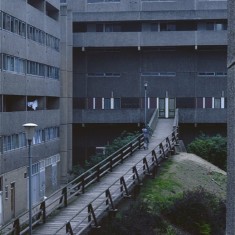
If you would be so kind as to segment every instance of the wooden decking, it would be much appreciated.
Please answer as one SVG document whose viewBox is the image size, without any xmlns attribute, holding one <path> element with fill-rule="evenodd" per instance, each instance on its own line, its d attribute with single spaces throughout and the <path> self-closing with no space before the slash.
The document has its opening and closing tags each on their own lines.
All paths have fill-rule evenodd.
<svg viewBox="0 0 235 235">
<path fill-rule="evenodd" d="M 147 156 L 152 159 L 152 152 L 164 139 L 172 133 L 173 119 L 159 119 L 156 129 L 154 131 L 150 141 L 148 150 L 140 149 L 122 163 L 117 166 L 110 172 L 101 178 L 99 182 L 94 183 L 82 194 L 77 195 L 76 199 L 75 199 L 65 207 L 63 207 L 52 214 L 46 221 L 46 222 L 39 225 L 33 229 L 33 234 L 38 235 L 67 234 L 80 234 L 90 226 L 98 226 L 98 219 L 106 210 L 115 210 L 115 202 L 125 196 L 129 196 L 129 190 L 134 184 L 142 179 L 144 174 L 148 174 L 149 168 L 152 160 L 148 161 Z M 140 173 L 140 169 L 142 169 L 142 174 Z"/>
</svg>

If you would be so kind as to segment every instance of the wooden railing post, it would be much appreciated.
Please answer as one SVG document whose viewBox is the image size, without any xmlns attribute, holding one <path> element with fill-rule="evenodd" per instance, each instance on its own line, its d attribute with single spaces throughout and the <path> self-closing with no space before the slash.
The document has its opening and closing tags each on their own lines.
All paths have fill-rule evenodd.
<svg viewBox="0 0 235 235">
<path fill-rule="evenodd" d="M 112 173 L 113 167 L 113 159 L 111 157 L 110 162 L 110 170 Z"/>
<path fill-rule="evenodd" d="M 160 166 L 157 156 L 157 155 L 155 151 L 156 150 L 152 150 L 152 155 L 155 160 L 157 166 Z"/>
<path fill-rule="evenodd" d="M 122 193 L 123 191 L 123 186 L 125 190 L 125 193 L 127 193 L 123 196 L 130 197 L 130 195 L 128 191 L 128 188 L 127 188 L 125 180 L 123 176 L 120 178 L 121 190 Z"/>
<path fill-rule="evenodd" d="M 137 178 L 138 184 L 142 184 L 141 183 L 138 172 L 136 167 L 135 165 L 132 169 L 134 174 L 133 176 L 133 180 L 135 180 L 135 175 Z"/>
<path fill-rule="evenodd" d="M 64 200 L 64 206 L 67 207 L 67 187 L 64 187 L 62 191 L 63 196 Z"/>
<path fill-rule="evenodd" d="M 112 199 L 111 194 L 109 189 L 107 189 L 105 193 L 106 193 L 106 205 L 112 204 L 111 205 L 112 211 L 116 211 L 114 204 Z"/>
<path fill-rule="evenodd" d="M 82 187 L 82 192 L 84 195 L 85 191 L 85 180 L 83 175 L 82 177 L 82 181 L 81 179 Z"/>
<path fill-rule="evenodd" d="M 141 149 L 141 136 L 139 136 L 138 139 L 138 143 L 139 147 L 137 148 Z"/>
<path fill-rule="evenodd" d="M 159 146 L 160 148 L 163 153 L 163 157 L 166 158 L 167 158 L 164 148 L 162 143 L 161 142 Z"/>
<path fill-rule="evenodd" d="M 97 228 L 99 227 L 94 211 L 94 210 L 91 203 L 90 205 L 89 203 L 88 208 L 88 215 L 89 213 L 88 218 L 88 222 L 91 222 L 91 215 L 93 218 L 96 229 Z"/>
<path fill-rule="evenodd" d="M 145 166 L 147 170 L 147 174 L 150 175 L 151 175 L 150 171 L 146 157 L 144 157 L 143 160 L 144 167 L 145 165 L 144 170 L 144 174 L 146 174 L 145 172 Z"/>
<path fill-rule="evenodd" d="M 100 180 L 100 166 L 98 164 L 96 168 L 97 182 L 101 181 Z"/>
<path fill-rule="evenodd" d="M 38 215 L 38 219 L 42 218 L 41 219 L 44 224 L 45 222 L 46 224 L 46 206 L 45 201 L 43 201 L 40 206 L 40 213 Z"/>
<path fill-rule="evenodd" d="M 66 225 L 66 234 L 69 233 L 71 235 L 73 235 L 74 234 L 70 223 L 69 221 Z"/>
<path fill-rule="evenodd" d="M 133 153 L 133 145 L 131 141 L 130 146 L 130 152 L 131 150 L 130 154 L 132 157 Z"/>
<path fill-rule="evenodd" d="M 14 220 L 13 226 L 14 230 L 14 233 L 12 234 L 16 235 L 20 235 L 20 225 L 19 218 L 15 219 L 17 220 Z"/>
</svg>

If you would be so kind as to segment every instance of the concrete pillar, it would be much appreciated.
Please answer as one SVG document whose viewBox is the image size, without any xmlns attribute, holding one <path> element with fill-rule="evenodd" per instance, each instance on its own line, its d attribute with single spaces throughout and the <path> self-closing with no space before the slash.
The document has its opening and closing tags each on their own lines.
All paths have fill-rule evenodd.
<svg viewBox="0 0 235 235">
<path fill-rule="evenodd" d="M 60 77 L 61 87 L 60 110 L 60 144 L 61 166 L 61 179 L 62 183 L 66 183 L 68 178 L 67 176 L 69 171 L 72 169 L 72 117 L 73 113 L 72 106 L 73 76 L 72 71 L 72 49 L 73 51 L 72 42 L 72 12 L 67 10 L 67 5 L 65 4 L 61 6 L 61 13 L 60 17 L 61 25 L 61 55 L 62 53 L 61 60 L 61 68 Z"/>
<path fill-rule="evenodd" d="M 227 90 L 228 106 L 227 115 L 227 128 L 228 142 L 227 147 L 228 151 L 227 160 L 227 204 L 226 227 L 226 235 L 234 235 L 235 229 L 235 181 L 235 127 L 235 22 L 235 0 L 228 0 L 227 7 L 228 5 L 228 52 L 227 63 L 228 69 Z"/>
</svg>

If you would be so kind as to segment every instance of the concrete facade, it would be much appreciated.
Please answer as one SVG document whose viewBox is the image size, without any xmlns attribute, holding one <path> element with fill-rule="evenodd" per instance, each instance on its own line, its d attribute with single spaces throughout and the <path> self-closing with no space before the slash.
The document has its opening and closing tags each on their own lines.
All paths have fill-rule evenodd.
<svg viewBox="0 0 235 235">
<path fill-rule="evenodd" d="M 108 143 L 123 130 L 138 131 L 144 123 L 145 96 L 143 83 L 148 82 L 147 93 L 147 120 L 158 107 L 160 118 L 174 118 L 175 108 L 179 108 L 179 120 L 182 125 L 213 124 L 225 125 L 227 116 L 227 1 L 181 0 L 170 1 L 124 0 L 109 1 L 99 0 L 86 0 L 82 1 L 72 0 L 1 0 L 0 7 L 0 141 L 0 225 L 12 219 L 27 208 L 27 148 L 22 124 L 32 122 L 38 125 L 32 147 L 33 164 L 33 184 L 41 186 L 35 188 L 33 199 L 36 203 L 58 188 L 60 180 L 67 183 L 69 170 L 82 159 L 85 160 L 94 153 L 96 146 L 101 147 Z"/>
<path fill-rule="evenodd" d="M 60 9 L 60 2 L 57 0 L 41 0 L 37 1 L 31 0 L 1 0 L 0 5 L 0 122 L 0 225 L 4 224 L 17 216 L 28 208 L 28 178 L 27 174 L 28 158 L 28 150 L 26 144 L 24 129 L 22 125 L 29 122 L 38 124 L 32 144 L 33 173 L 32 177 L 33 189 L 32 198 L 34 203 L 40 202 L 44 197 L 48 195 L 59 187 L 59 180 L 61 175 L 60 164 L 61 159 L 60 150 L 60 88 L 61 84 L 60 79 L 60 19 L 59 15 Z"/>
<path fill-rule="evenodd" d="M 227 147 L 228 151 L 227 168 L 227 208 L 226 213 L 227 211 L 226 222 L 226 235 L 230 235 L 234 234 L 235 228 L 235 203 L 234 199 L 235 187 L 235 146 L 234 142 L 235 126 L 235 71 L 235 27 L 234 23 L 235 19 L 235 5 L 234 1 L 230 0 L 228 2 L 228 55 L 227 59 L 228 73 L 228 84 L 227 82 L 228 90 L 228 105 L 227 122 L 228 142 Z"/>
<path fill-rule="evenodd" d="M 226 124 L 227 102 L 227 1 L 184 0 L 168 1 L 120 0 L 114 1 L 92 0 L 82 1 L 66 0 L 67 10 L 73 14 L 70 22 L 73 26 L 73 51 L 70 56 L 73 60 L 73 149 L 83 148 L 83 139 L 75 132 L 81 127 L 87 128 L 93 124 L 98 124 L 97 129 L 94 129 L 93 136 L 82 136 L 86 138 L 96 138 L 99 143 L 99 125 L 129 124 L 138 128 L 144 121 L 144 82 L 148 81 L 147 96 L 147 113 L 148 119 L 157 107 L 159 111 L 159 116 L 165 118 L 173 118 L 175 109 L 179 108 L 179 123 L 184 124 Z M 80 159 L 85 152 L 79 154 L 75 151 L 72 159 Z"/>
</svg>

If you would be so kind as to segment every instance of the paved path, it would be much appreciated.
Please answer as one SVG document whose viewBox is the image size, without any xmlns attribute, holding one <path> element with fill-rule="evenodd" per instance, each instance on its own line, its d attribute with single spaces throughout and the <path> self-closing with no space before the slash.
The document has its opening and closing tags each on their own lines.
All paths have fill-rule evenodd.
<svg viewBox="0 0 235 235">
<path fill-rule="evenodd" d="M 105 196 L 105 192 L 112 184 L 116 184 L 115 182 L 122 177 L 124 173 L 129 171 L 133 166 L 144 158 L 148 154 L 172 132 L 173 124 L 173 119 L 159 119 L 157 126 L 153 133 L 152 137 L 150 139 L 149 148 L 146 150 L 142 149 L 136 152 L 131 156 L 126 159 L 123 164 L 121 164 L 114 168 L 113 171 L 105 175 L 99 182 L 95 183 L 85 191 L 85 193 L 78 196 L 76 200 L 75 200 L 66 207 L 59 210 L 50 218 L 48 218 L 46 223 L 42 224 L 37 227 L 33 229 L 33 234 L 38 235 L 66 234 L 65 228 L 60 231 L 57 230 L 61 227 L 81 210 L 87 205 L 100 195 L 104 194 L 104 196 L 100 196 L 100 203 L 106 200 Z M 83 213 L 82 211 L 79 216 L 80 217 L 76 217 L 71 221 L 71 225 L 74 234 L 81 234 L 81 231 L 89 226 L 87 219 L 87 206 Z M 120 195 L 120 185 L 119 182 L 116 186 L 111 189 L 114 196 L 116 189 Z M 98 207 L 99 201 L 96 200 L 93 205 L 93 209 L 94 208 Z M 78 226 L 78 221 L 82 220 L 85 222 Z M 104 210 L 107 209 L 104 204 Z M 84 215 L 84 218 L 81 217 Z"/>
</svg>

